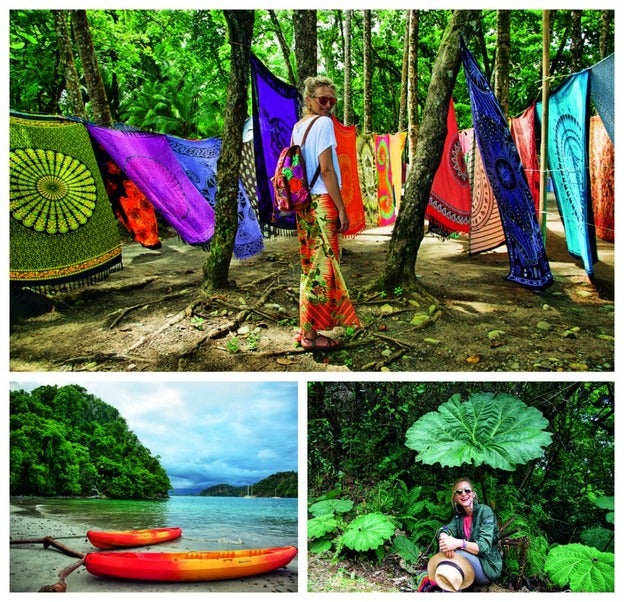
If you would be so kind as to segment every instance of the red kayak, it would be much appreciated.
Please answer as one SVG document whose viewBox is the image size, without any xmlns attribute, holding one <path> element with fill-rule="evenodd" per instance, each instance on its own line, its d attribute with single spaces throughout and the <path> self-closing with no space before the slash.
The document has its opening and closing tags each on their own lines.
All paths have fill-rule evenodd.
<svg viewBox="0 0 624 602">
<path fill-rule="evenodd" d="M 87 537 L 93 546 L 102 549 L 111 549 L 121 547 L 135 547 L 156 544 L 172 540 L 181 536 L 182 529 L 178 527 L 165 527 L 159 528 L 133 530 L 111 531 L 100 531 L 88 530 Z"/>
<path fill-rule="evenodd" d="M 289 546 L 260 549 L 211 551 L 165 552 L 92 552 L 85 555 L 84 562 L 86 569 L 93 575 L 126 579 L 148 581 L 211 581 L 241 578 L 265 573 L 284 567 L 291 562 L 297 553 L 297 548 Z"/>
</svg>

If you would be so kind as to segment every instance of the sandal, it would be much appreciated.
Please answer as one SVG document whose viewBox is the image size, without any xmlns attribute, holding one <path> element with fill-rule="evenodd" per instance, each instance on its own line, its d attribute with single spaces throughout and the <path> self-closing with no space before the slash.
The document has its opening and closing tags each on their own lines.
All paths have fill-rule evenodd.
<svg viewBox="0 0 624 602">
<path fill-rule="evenodd" d="M 319 350 L 332 350 L 337 348 L 340 344 L 337 340 L 327 337 L 323 335 L 319 335 L 313 339 L 301 338 L 300 343 L 304 350 L 310 351 Z"/>
</svg>

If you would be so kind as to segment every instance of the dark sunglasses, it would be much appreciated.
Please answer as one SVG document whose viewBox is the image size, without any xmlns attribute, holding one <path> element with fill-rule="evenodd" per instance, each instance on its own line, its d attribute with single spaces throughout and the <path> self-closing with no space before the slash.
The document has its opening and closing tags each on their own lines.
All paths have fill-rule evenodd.
<svg viewBox="0 0 624 602">
<path fill-rule="evenodd" d="M 466 489 L 459 489 L 455 491 L 455 494 L 458 495 L 462 495 L 463 492 L 467 493 L 465 494 L 470 494 L 472 491 L 472 489 L 468 488 L 464 488 Z"/>
<path fill-rule="evenodd" d="M 316 99 L 318 99 L 317 100 L 321 106 L 326 106 L 328 105 L 332 107 L 336 104 L 337 100 L 335 97 L 323 96 L 318 97 L 314 96 L 312 97 Z"/>
</svg>

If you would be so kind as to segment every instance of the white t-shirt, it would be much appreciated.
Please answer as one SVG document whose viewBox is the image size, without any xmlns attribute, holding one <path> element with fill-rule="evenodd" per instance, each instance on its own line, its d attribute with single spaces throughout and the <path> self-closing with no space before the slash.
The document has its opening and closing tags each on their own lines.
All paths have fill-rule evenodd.
<svg viewBox="0 0 624 602">
<path fill-rule="evenodd" d="M 336 152 L 337 141 L 335 135 L 333 123 L 330 117 L 324 116 L 320 116 L 314 123 L 310 129 L 304 145 L 302 151 L 304 158 L 308 180 L 310 183 L 314 175 L 319 164 L 319 157 L 322 152 L 330 146 L 332 149 L 332 158 L 335 171 L 337 175 L 339 188 L 341 185 L 341 175 Z M 314 118 L 313 116 L 297 123 L 293 129 L 292 140 L 292 144 L 301 144 L 302 139 L 306 129 L 310 124 L 310 120 Z M 323 194 L 328 193 L 326 186 L 320 174 L 310 192 L 316 194 Z"/>
</svg>

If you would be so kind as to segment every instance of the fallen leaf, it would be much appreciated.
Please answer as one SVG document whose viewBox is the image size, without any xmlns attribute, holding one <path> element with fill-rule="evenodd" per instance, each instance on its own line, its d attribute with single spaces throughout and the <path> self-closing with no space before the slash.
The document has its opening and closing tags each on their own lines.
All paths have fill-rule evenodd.
<svg viewBox="0 0 624 602">
<path fill-rule="evenodd" d="M 481 358 L 481 356 L 477 354 L 473 354 L 475 355 L 468 356 L 466 359 L 466 362 L 470 364 L 476 364 L 480 362 Z"/>
</svg>

